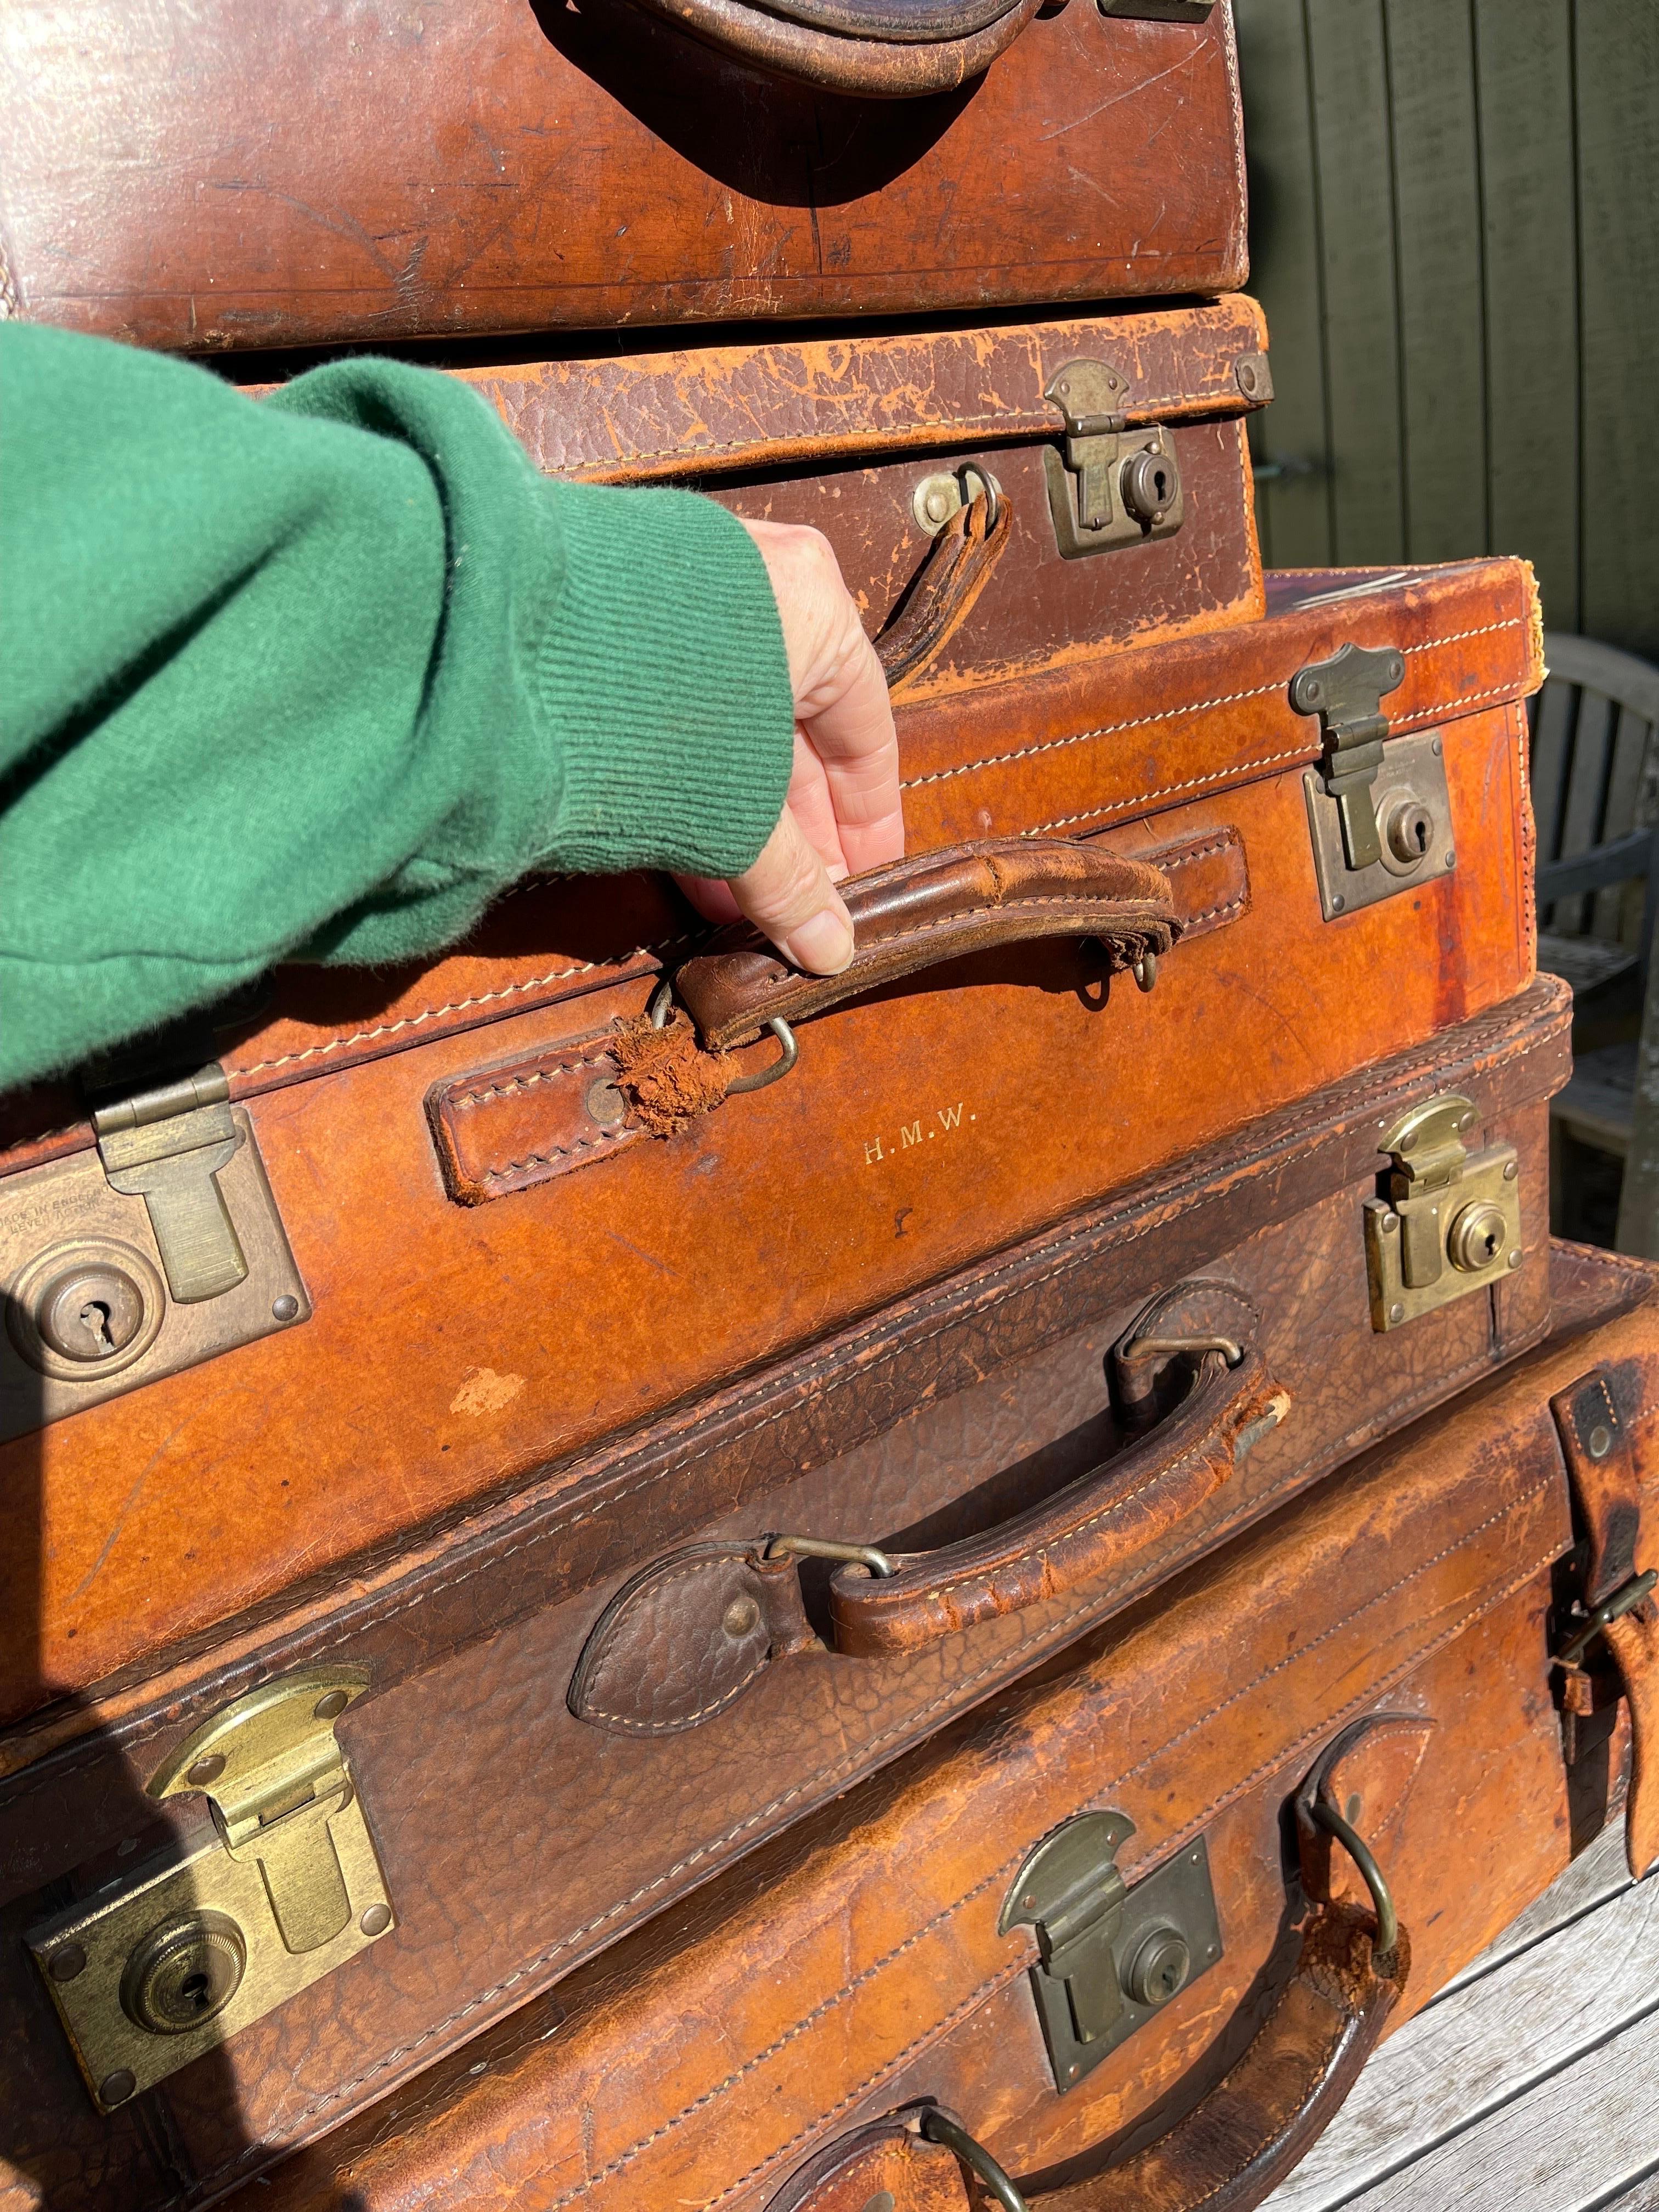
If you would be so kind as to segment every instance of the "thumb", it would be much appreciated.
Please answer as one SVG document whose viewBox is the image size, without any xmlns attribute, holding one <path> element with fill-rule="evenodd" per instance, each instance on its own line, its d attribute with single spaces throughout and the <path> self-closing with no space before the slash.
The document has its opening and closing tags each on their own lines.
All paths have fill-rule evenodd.
<svg viewBox="0 0 1659 2212">
<path fill-rule="evenodd" d="M 848 965 L 854 951 L 853 927 L 843 901 L 829 878 L 824 864 L 787 804 L 773 832 L 751 867 L 730 881 L 730 889 L 741 912 L 762 931 L 796 967 L 815 974 L 837 974 Z"/>
</svg>

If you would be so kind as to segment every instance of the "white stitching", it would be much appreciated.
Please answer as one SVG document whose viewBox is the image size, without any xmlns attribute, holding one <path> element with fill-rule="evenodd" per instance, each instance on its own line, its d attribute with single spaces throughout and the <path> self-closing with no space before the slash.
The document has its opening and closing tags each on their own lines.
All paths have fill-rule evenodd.
<svg viewBox="0 0 1659 2212">
<path fill-rule="evenodd" d="M 1277 681 L 1231 695 L 1223 695 L 1163 712 L 1094 727 L 924 775 L 903 783 L 902 789 L 914 789 L 1099 738 L 1155 725 L 1165 725 L 1231 704 L 1284 691 L 1284 684 Z M 1141 807 L 1149 800 L 1226 776 L 1240 775 L 1282 760 L 1311 755 L 1316 748 L 1310 742 L 1288 752 L 1232 765 L 1211 775 L 1144 793 L 1121 803 Z M 1412 655 L 1498 631 L 1525 627 L 1523 617 L 1512 617 L 1503 622 L 1430 639 L 1406 650 Z M 1514 692 L 1512 682 L 1480 693 L 1467 694 L 1400 719 L 1400 728 L 1468 705 L 1473 700 Z M 1085 816 L 1064 818 L 1081 821 Z"/>
<path fill-rule="evenodd" d="M 538 1066 L 533 1073 L 479 1091 L 444 1097 L 441 1102 L 441 1110 L 459 1113 L 483 1103 L 517 1095 L 558 1076 L 602 1065 L 611 1054 L 604 1051 L 587 1057 Z"/>
</svg>

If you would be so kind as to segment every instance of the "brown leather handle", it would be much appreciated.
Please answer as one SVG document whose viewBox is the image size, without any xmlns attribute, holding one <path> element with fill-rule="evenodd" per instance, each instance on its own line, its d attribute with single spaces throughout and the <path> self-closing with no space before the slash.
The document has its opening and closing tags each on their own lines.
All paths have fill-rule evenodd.
<svg viewBox="0 0 1659 2212">
<path fill-rule="evenodd" d="M 793 0 L 769 12 L 736 0 L 636 0 L 707 45 L 743 61 L 823 90 L 869 99 L 910 99 L 953 89 L 985 70 L 1012 44 L 1042 5 L 1043 0 L 1012 0 L 976 8 L 964 0 L 928 10 L 908 32 L 899 11 L 830 0 Z"/>
<path fill-rule="evenodd" d="M 980 470 L 962 472 L 980 485 L 942 526 L 896 611 L 875 639 L 875 648 L 891 695 L 898 696 L 931 665 L 969 614 L 1009 540 L 1012 507 L 999 485 Z"/>
<path fill-rule="evenodd" d="M 1394 1726 L 1396 1716 L 1358 1722 L 1334 1743 L 1296 1798 L 1304 1888 L 1312 1904 L 1295 1967 L 1275 2004 L 1237 2062 L 1207 2095 L 1164 2136 L 1124 2161 L 1051 2188 L 1009 2179 L 953 2117 L 937 2128 L 938 2107 L 911 2106 L 824 2148 L 773 2197 L 765 2212 L 861 2212 L 883 2191 L 894 2212 L 971 2212 L 993 2201 L 1044 2212 L 1251 2212 L 1273 2192 L 1333 2119 L 1381 2036 L 1409 1976 L 1409 1939 L 1395 1923 L 1387 1948 L 1379 1941 L 1379 1914 L 1393 1910 L 1374 1861 L 1358 1838 L 1352 1838 L 1376 1880 L 1376 1913 L 1332 1899 L 1328 1892 L 1329 1775 L 1371 1729 Z M 971 2194 L 964 2165 L 981 2177 Z M 983 2186 L 988 2169 L 1004 2187 Z"/>
<path fill-rule="evenodd" d="M 1258 1350 L 1239 1342 L 1236 1364 L 1220 1349 L 1200 1351 L 1198 1381 L 1184 1401 L 1142 1441 L 1046 1500 L 987 1533 L 919 1555 L 889 1554 L 896 1571 L 884 1577 L 852 1566 L 838 1569 L 830 1587 L 836 1649 L 859 1656 L 911 1652 L 988 1620 L 1012 1613 L 1122 1567 L 1231 1480 L 1249 1446 L 1285 1416 L 1290 1401 L 1273 1382 Z M 1235 1310 L 1228 1317 L 1237 1330 L 1245 1317 Z M 1211 1305 L 1225 1286 L 1209 1285 Z"/>
<path fill-rule="evenodd" d="M 857 950 L 848 969 L 827 978 L 799 973 L 746 923 L 721 931 L 676 974 L 673 993 L 693 1018 L 704 1047 L 718 1053 L 752 1040 L 775 1018 L 792 1024 L 885 983 L 968 953 L 1025 940 L 1063 936 L 1098 938 L 1115 969 L 1128 966 L 1167 951 L 1180 927 L 1172 890 L 1162 872 L 1144 863 L 1064 839 L 1008 838 L 915 854 L 847 880 L 841 887 L 854 923 Z"/>
</svg>

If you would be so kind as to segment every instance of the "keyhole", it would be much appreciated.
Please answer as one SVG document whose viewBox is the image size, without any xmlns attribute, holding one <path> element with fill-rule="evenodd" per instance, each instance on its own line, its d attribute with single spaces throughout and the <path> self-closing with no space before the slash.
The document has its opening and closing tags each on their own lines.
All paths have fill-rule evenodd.
<svg viewBox="0 0 1659 2212">
<path fill-rule="evenodd" d="M 113 1352 L 118 1349 L 110 1334 L 111 1306 L 101 1301 L 90 1301 L 81 1309 L 78 1318 L 100 1354 Z"/>
<path fill-rule="evenodd" d="M 211 1996 L 211 1985 L 209 1975 L 198 1969 L 185 1977 L 180 1984 L 180 1994 L 192 2008 L 199 2011 L 208 2004 Z"/>
</svg>

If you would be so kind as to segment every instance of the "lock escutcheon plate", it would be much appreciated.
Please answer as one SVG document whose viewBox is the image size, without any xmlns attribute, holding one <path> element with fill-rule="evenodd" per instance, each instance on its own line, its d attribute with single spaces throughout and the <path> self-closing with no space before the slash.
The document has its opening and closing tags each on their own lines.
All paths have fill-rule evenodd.
<svg viewBox="0 0 1659 2212">
<path fill-rule="evenodd" d="M 1322 915 L 1327 922 L 1430 883 L 1455 871 L 1456 856 L 1441 733 L 1430 731 L 1387 741 L 1370 793 L 1353 795 L 1361 803 L 1375 806 L 1379 857 L 1360 868 L 1348 866 L 1339 800 L 1330 793 L 1322 772 L 1310 769 L 1304 774 L 1304 787 Z"/>
</svg>

